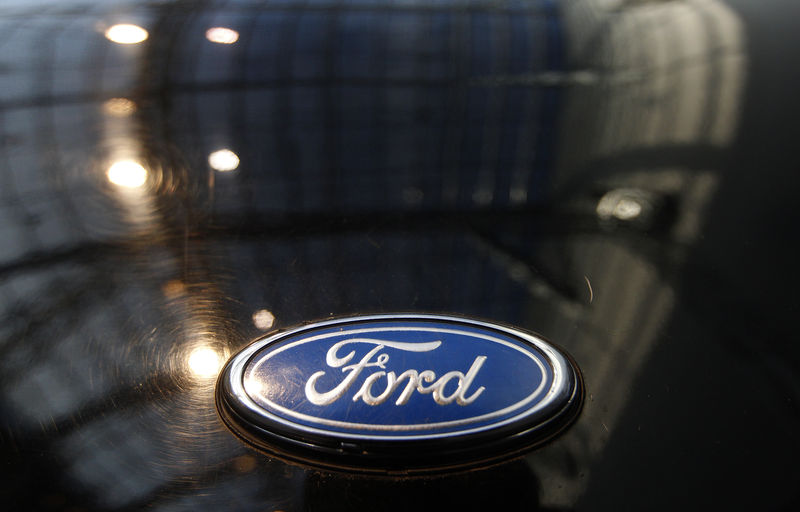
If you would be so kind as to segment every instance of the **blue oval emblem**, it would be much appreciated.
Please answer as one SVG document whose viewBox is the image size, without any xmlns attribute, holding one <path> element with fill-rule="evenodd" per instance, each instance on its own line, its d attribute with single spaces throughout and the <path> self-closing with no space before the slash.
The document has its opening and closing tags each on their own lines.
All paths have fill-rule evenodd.
<svg viewBox="0 0 800 512">
<path fill-rule="evenodd" d="M 582 395 L 579 372 L 569 356 L 539 337 L 511 328 L 479 321 L 432 315 L 384 315 L 333 320 L 301 328 L 256 341 L 231 359 L 221 377 L 218 396 L 223 419 L 246 440 L 272 453 L 316 465 L 352 469 L 395 471 L 428 470 L 506 458 L 538 444 L 566 426 L 577 415 Z"/>
</svg>

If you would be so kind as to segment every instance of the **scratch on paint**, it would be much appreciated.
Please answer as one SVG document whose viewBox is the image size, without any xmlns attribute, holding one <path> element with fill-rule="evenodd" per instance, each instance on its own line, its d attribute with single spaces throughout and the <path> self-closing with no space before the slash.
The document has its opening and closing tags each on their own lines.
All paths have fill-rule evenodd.
<svg viewBox="0 0 800 512">
<path fill-rule="evenodd" d="M 604 428 L 606 432 L 610 432 L 609 431 L 606 425 L 604 424 L 606 423 L 601 422 L 602 427 Z"/>
<path fill-rule="evenodd" d="M 584 276 L 589 292 L 589 303 L 592 303 L 593 299 L 593 290 L 589 279 L 585 274 Z"/>
</svg>

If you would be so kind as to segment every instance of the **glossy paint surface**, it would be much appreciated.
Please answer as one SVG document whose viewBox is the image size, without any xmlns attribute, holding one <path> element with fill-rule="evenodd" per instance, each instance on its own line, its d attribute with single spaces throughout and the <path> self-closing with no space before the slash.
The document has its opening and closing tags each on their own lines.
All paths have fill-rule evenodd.
<svg viewBox="0 0 800 512">
<path fill-rule="evenodd" d="M 482 509 L 557 510 L 794 509 L 800 500 L 797 312 L 800 139 L 798 3 L 790 1 L 644 0 L 329 2 L 103 2 L 6 0 L 0 8 L 0 496 L 5 510 L 283 510 Z M 214 384 L 225 360 L 252 340 L 273 331 L 337 316 L 397 311 L 445 313 L 480 317 L 541 333 L 573 354 L 585 375 L 586 401 L 581 417 L 563 437 L 523 458 L 485 470 L 422 479 L 362 479 L 288 465 L 249 449 L 228 431 L 214 410 Z"/>
</svg>

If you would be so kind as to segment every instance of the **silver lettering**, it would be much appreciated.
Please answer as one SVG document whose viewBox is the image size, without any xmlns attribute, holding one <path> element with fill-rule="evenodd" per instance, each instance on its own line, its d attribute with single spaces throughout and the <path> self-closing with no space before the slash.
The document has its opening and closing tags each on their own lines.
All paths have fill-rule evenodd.
<svg viewBox="0 0 800 512">
<path fill-rule="evenodd" d="M 401 385 L 403 379 L 409 379 L 395 403 L 399 406 L 406 404 L 415 390 L 423 394 L 432 394 L 432 398 L 440 405 L 447 405 L 455 402 L 462 406 L 472 404 L 486 388 L 482 386 L 474 391 L 471 396 L 467 397 L 468 390 L 485 361 L 487 356 L 477 356 L 466 374 L 459 371 L 450 371 L 438 378 L 432 370 L 419 371 L 412 369 L 406 370 L 398 376 L 394 371 L 379 371 L 369 374 L 351 400 L 355 402 L 362 400 L 369 405 L 379 405 L 387 401 Z M 346 375 L 338 385 L 326 392 L 319 392 L 316 387 L 318 380 L 327 372 L 323 371 L 316 372 L 306 381 L 305 394 L 309 401 L 316 405 L 327 405 L 333 403 L 345 394 L 365 368 L 378 367 L 384 370 L 390 358 L 389 354 L 379 353 L 386 347 L 404 351 L 425 352 L 434 350 L 441 345 L 441 341 L 422 343 L 409 343 L 363 338 L 354 338 L 338 342 L 329 349 L 326 355 L 326 362 L 330 368 L 340 368 Z M 347 365 L 355 356 L 355 349 L 341 358 L 337 355 L 340 348 L 346 344 L 363 343 L 376 345 L 356 363 Z M 381 377 L 386 377 L 386 387 L 378 396 L 372 394 L 372 388 Z M 458 380 L 457 388 L 449 395 L 445 395 L 445 388 L 454 379 Z"/>
<path fill-rule="evenodd" d="M 348 366 L 342 369 L 343 372 L 349 371 L 350 372 L 340 384 L 328 392 L 320 393 L 316 390 L 316 381 L 326 372 L 320 371 L 313 374 L 306 383 L 305 392 L 308 399 L 315 405 L 327 405 L 339 399 L 349 388 L 365 367 L 379 365 L 381 362 L 373 363 L 369 363 L 369 359 L 385 347 L 382 345 L 378 345 L 367 353 L 357 364 Z M 337 367 L 351 360 L 354 354 L 354 351 L 342 359 L 333 359 L 337 364 L 331 365 L 331 353 L 335 353 L 336 344 L 328 352 L 328 361 L 330 366 Z"/>
<path fill-rule="evenodd" d="M 436 380 L 436 377 L 434 372 L 430 370 L 425 370 L 419 374 L 418 392 L 427 394 L 433 392 L 436 385 L 429 386 L 425 386 L 423 382 L 432 382 Z"/>
<path fill-rule="evenodd" d="M 457 404 L 462 406 L 472 404 L 485 389 L 486 388 L 482 386 L 479 388 L 468 398 L 465 396 L 469 387 L 472 383 L 487 358 L 486 356 L 478 356 L 475 360 L 464 378 L 460 382 L 455 394 Z"/>
<path fill-rule="evenodd" d="M 432 386 L 433 390 L 433 399 L 441 405 L 446 405 L 455 401 L 460 405 L 467 405 L 475 401 L 478 397 L 485 389 L 483 386 L 478 389 L 468 398 L 465 397 L 468 389 L 478 372 L 487 358 L 484 356 L 477 356 L 470 369 L 466 375 L 458 371 L 452 371 L 445 374 Z M 458 378 L 458 388 L 449 396 L 445 396 L 445 387 L 452 378 Z"/>
<path fill-rule="evenodd" d="M 385 391 L 376 397 L 371 394 L 371 386 L 375 381 L 386 374 L 386 372 L 379 371 L 369 375 L 357 393 L 353 396 L 353 401 L 357 401 L 361 399 L 369 405 L 377 405 L 384 402 L 386 400 L 393 389 L 391 385 L 394 372 L 390 372 L 390 384 Z"/>
<path fill-rule="evenodd" d="M 447 405 L 455 400 L 458 389 L 455 391 L 449 397 L 444 395 L 444 388 L 453 378 L 457 378 L 459 382 L 459 388 L 464 379 L 465 375 L 459 371 L 451 371 L 446 373 L 436 381 L 432 387 L 433 389 L 432 396 L 435 402 L 441 405 Z"/>
<path fill-rule="evenodd" d="M 416 370 L 410 369 L 402 373 L 397 380 L 397 385 L 403 379 L 407 377 L 409 379 L 404 390 L 403 391 L 396 401 L 395 404 L 399 406 L 407 403 L 414 390 L 418 388 L 420 376 Z M 394 387 L 393 385 L 392 391 L 394 391 Z"/>
</svg>

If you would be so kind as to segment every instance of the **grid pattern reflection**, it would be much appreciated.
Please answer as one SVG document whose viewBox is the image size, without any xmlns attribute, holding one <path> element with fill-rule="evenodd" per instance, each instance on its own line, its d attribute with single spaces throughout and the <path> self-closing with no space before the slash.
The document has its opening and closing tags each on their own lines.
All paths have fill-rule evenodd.
<svg viewBox="0 0 800 512">
<path fill-rule="evenodd" d="M 304 6 L 260 4 L 257 10 L 235 5 L 225 15 L 207 11 L 162 29 L 178 35 L 154 40 L 149 50 L 160 84 L 171 91 L 169 110 L 158 109 L 153 125 L 179 128 L 165 134 L 181 148 L 210 148 L 207 154 L 195 152 L 187 167 L 205 168 L 205 156 L 213 151 L 232 151 L 241 163 L 235 173 L 215 176 L 216 211 L 222 215 L 249 211 L 255 214 L 465 209 L 531 204 L 544 196 L 555 134 L 555 116 L 560 94 L 558 89 L 496 83 L 494 77 L 521 73 L 558 74 L 564 64 L 560 21 L 551 2 L 512 2 L 499 9 L 482 2 L 405 3 L 312 3 Z M 236 31 L 236 44 L 211 44 L 205 30 L 210 26 Z"/>
</svg>

